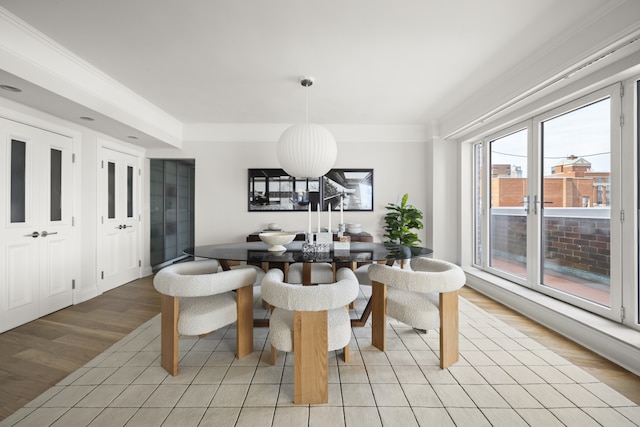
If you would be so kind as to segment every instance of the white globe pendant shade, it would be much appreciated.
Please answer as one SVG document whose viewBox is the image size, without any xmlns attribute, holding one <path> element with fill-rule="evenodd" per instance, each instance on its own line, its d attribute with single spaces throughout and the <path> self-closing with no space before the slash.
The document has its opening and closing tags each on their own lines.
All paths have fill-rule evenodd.
<svg viewBox="0 0 640 427">
<path fill-rule="evenodd" d="M 277 156 L 281 166 L 289 176 L 301 178 L 316 178 L 324 175 L 334 166 L 337 156 L 337 149 L 336 142 L 332 134 L 323 126 L 311 123 L 295 124 L 284 131 L 277 144 Z"/>
</svg>

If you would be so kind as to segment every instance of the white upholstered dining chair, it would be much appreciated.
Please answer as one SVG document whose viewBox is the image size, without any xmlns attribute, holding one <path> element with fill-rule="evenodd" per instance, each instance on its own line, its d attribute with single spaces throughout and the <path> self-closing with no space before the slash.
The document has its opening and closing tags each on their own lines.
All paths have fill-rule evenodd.
<svg viewBox="0 0 640 427">
<path fill-rule="evenodd" d="M 271 346 L 271 363 L 275 365 L 277 350 L 294 353 L 294 404 L 328 403 L 328 351 L 344 348 L 345 363 L 349 361 L 349 345 L 352 335 L 350 317 L 346 306 L 358 296 L 359 285 L 353 272 L 347 268 L 341 268 L 336 273 L 336 283 L 307 286 L 283 282 L 284 274 L 280 269 L 270 269 L 262 281 L 262 298 L 274 307 L 270 318 L 269 335 Z"/>
<path fill-rule="evenodd" d="M 415 328 L 427 330 L 440 328 L 440 367 L 444 369 L 459 360 L 458 315 L 458 290 L 465 284 L 466 278 L 461 268 L 453 263 L 424 257 L 411 258 L 410 269 L 401 269 L 373 263 L 368 269 L 368 274 L 372 282 L 372 344 L 384 352 L 386 348 L 386 315 Z"/>
<path fill-rule="evenodd" d="M 310 263 L 310 283 L 315 284 L 327 284 L 335 282 L 333 264 L 321 262 L 319 263 Z M 288 269 L 286 281 L 291 284 L 300 284 L 304 283 L 303 271 L 304 267 L 304 263 L 300 262 L 297 262 L 290 265 Z"/>
<path fill-rule="evenodd" d="M 241 358 L 253 352 L 253 287 L 256 280 L 256 270 L 248 267 L 225 271 L 219 271 L 219 263 L 214 260 L 203 260 L 178 263 L 164 268 L 157 273 L 153 282 L 156 289 L 161 295 L 161 329 L 161 365 L 172 375 L 178 375 L 178 348 L 179 334 L 188 335 L 205 335 L 227 325 L 237 322 L 236 342 L 237 346 L 237 357 Z"/>
</svg>

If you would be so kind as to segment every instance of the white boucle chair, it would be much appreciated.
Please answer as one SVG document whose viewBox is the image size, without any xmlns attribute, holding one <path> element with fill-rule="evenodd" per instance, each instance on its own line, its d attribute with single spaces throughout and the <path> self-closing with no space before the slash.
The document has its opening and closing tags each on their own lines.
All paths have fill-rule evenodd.
<svg viewBox="0 0 640 427">
<path fill-rule="evenodd" d="M 255 265 L 247 264 L 240 264 L 238 265 L 233 265 L 228 268 L 231 270 L 242 269 L 246 268 L 248 269 L 252 269 L 256 271 L 256 279 L 254 283 L 254 287 L 259 286 L 260 286 L 265 274 L 264 270 L 262 268 Z M 220 271 L 226 271 L 221 267 L 217 270 Z"/>
<path fill-rule="evenodd" d="M 262 281 L 262 298 L 275 307 L 270 317 L 269 334 L 271 346 L 271 363 L 275 364 L 277 350 L 294 353 L 294 404 L 303 404 L 328 403 L 328 351 L 344 348 L 345 362 L 349 362 L 349 345 L 352 333 L 350 317 L 346 306 L 357 297 L 359 290 L 358 282 L 353 272 L 347 268 L 340 268 L 336 274 L 336 283 L 307 286 L 283 283 L 284 273 L 277 269 L 269 270 Z"/>
<path fill-rule="evenodd" d="M 237 321 L 236 343 L 237 347 L 237 357 L 242 358 L 253 351 L 253 287 L 256 280 L 256 270 L 249 268 L 242 268 L 219 272 L 219 263 L 214 260 L 205 260 L 179 263 L 164 268 L 157 273 L 153 282 L 156 289 L 161 295 L 161 365 L 172 375 L 178 375 L 178 335 L 204 335 Z"/>
<path fill-rule="evenodd" d="M 372 282 L 372 344 L 384 352 L 386 348 L 386 315 L 415 328 L 426 330 L 440 328 L 440 366 L 443 370 L 459 360 L 458 313 L 458 290 L 465 284 L 466 276 L 460 267 L 449 262 L 422 257 L 411 258 L 410 270 L 390 267 L 378 264 L 371 265 L 367 271 Z"/>
</svg>

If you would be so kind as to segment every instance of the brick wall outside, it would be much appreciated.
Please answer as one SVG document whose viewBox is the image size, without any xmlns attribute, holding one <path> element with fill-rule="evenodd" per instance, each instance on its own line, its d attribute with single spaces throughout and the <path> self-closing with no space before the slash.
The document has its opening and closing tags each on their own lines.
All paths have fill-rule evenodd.
<svg viewBox="0 0 640 427">
<path fill-rule="evenodd" d="M 598 276 L 610 277 L 610 223 L 609 219 L 589 218 L 545 218 L 545 257 L 547 261 L 558 265 L 588 272 Z"/>
<path fill-rule="evenodd" d="M 526 256 L 526 216 L 496 215 L 491 215 L 491 227 L 492 257 L 506 258 L 509 261 L 524 264 Z"/>
<path fill-rule="evenodd" d="M 607 284 L 610 273 L 610 219 L 602 218 L 546 217 L 544 227 L 546 231 L 543 242 L 545 261 L 548 267 L 555 265 L 561 271 L 578 276 L 600 277 Z M 503 258 L 511 262 L 522 263 L 526 257 L 526 217 L 522 215 L 492 215 L 491 219 L 492 241 L 492 255 Z"/>
</svg>

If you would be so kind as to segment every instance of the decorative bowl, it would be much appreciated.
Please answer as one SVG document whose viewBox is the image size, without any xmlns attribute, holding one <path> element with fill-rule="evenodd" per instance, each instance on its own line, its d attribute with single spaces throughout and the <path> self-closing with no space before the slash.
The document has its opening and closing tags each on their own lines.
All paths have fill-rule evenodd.
<svg viewBox="0 0 640 427">
<path fill-rule="evenodd" d="M 286 251 L 287 248 L 283 245 L 290 243 L 295 239 L 296 235 L 295 233 L 283 232 L 264 232 L 259 234 L 260 239 L 265 243 L 269 245 L 268 251 Z"/>
<path fill-rule="evenodd" d="M 362 232 L 361 225 L 362 224 L 355 223 L 353 224 L 347 224 L 347 229 L 346 231 L 352 234 L 358 234 Z"/>
</svg>

